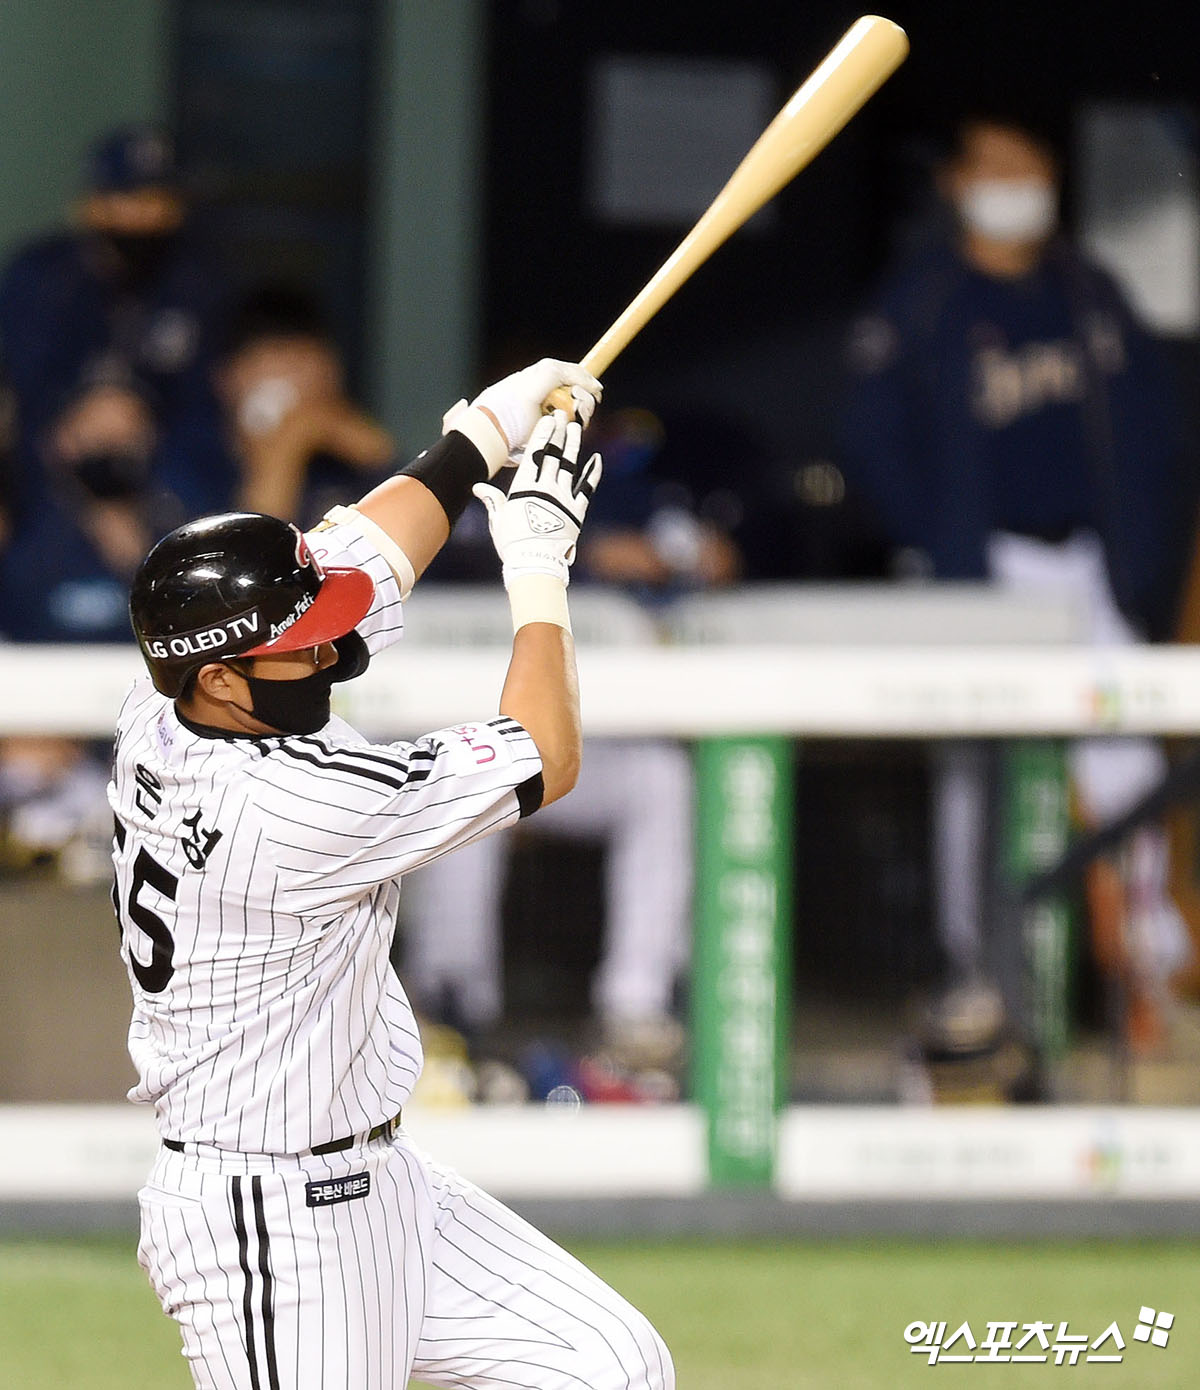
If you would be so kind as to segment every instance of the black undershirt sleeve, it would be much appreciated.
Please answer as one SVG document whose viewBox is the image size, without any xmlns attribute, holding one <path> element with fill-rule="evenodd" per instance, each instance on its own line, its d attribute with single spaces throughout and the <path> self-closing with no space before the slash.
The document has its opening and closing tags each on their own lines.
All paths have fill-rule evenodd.
<svg viewBox="0 0 1200 1390">
<path fill-rule="evenodd" d="M 520 814 L 521 819 L 527 818 L 540 808 L 544 799 L 544 782 L 542 773 L 539 771 L 516 788 Z"/>
</svg>

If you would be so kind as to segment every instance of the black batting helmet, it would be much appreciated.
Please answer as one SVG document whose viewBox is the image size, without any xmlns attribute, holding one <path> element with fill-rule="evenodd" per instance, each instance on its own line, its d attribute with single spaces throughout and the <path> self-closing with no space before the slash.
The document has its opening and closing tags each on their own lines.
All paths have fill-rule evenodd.
<svg viewBox="0 0 1200 1390">
<path fill-rule="evenodd" d="M 130 604 L 131 623 L 157 690 L 170 697 L 179 696 L 189 676 L 208 663 L 230 658 L 299 650 L 339 639 L 351 633 L 369 609 L 375 588 L 369 575 L 359 568 L 321 568 L 298 528 L 271 516 L 253 513 L 230 513 L 207 517 L 181 526 L 157 543 L 142 562 L 132 584 Z"/>
</svg>

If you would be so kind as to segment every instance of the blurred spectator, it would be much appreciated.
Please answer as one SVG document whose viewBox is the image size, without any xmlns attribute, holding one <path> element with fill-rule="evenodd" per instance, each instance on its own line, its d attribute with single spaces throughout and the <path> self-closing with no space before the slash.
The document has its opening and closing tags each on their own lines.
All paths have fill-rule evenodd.
<svg viewBox="0 0 1200 1390">
<path fill-rule="evenodd" d="M 655 464 L 655 475 L 674 488 L 688 510 L 732 539 L 742 555 L 744 581 L 828 581 L 882 577 L 886 567 L 886 551 L 858 492 L 850 486 L 835 457 L 833 446 L 834 422 L 828 419 L 829 390 L 820 391 L 820 403 L 801 419 L 796 435 L 804 438 L 804 449 L 768 447 L 759 426 L 730 411 L 692 401 L 663 411 L 666 439 Z"/>
<path fill-rule="evenodd" d="M 1191 518 L 1196 481 L 1183 473 L 1177 406 L 1164 363 L 1109 277 L 1083 259 L 1059 228 L 1060 165 L 1054 149 L 1039 133 L 1017 122 L 988 116 L 964 121 L 952 156 L 941 169 L 940 189 L 955 213 L 955 236 L 909 256 L 888 275 L 850 341 L 851 392 L 842 424 L 847 474 L 864 488 L 908 574 L 1064 591 L 1079 600 L 1096 643 L 1126 643 L 1169 634 L 1183 559 L 1181 525 Z M 956 983 L 969 991 L 985 967 L 983 938 L 986 801 L 983 747 L 955 744 L 941 747 L 935 789 L 933 856 L 939 927 Z M 1160 1031 L 1155 1004 L 1186 946 L 1177 915 L 1165 892 L 1161 835 L 1146 830 L 1142 850 L 1129 857 L 1149 879 L 1130 890 L 1153 904 L 1130 947 L 1135 1040 L 1153 1041 Z M 1085 814 L 1094 822 L 1113 818 L 1162 775 L 1162 750 L 1148 740 L 1082 742 L 1073 752 L 1073 773 Z"/>
<path fill-rule="evenodd" d="M 536 833 L 602 840 L 605 848 L 605 933 L 591 995 L 605 1050 L 618 1066 L 636 1071 L 678 1062 L 683 1032 L 674 1011 L 676 988 L 689 955 L 692 872 L 692 792 L 690 760 L 685 748 L 667 739 L 587 739 L 580 781 L 572 795 L 548 809 Z M 618 585 L 645 601 L 659 601 L 680 589 L 727 584 L 741 572 L 738 550 L 718 526 L 687 509 L 679 487 L 658 485 L 651 465 L 662 441 L 661 424 L 646 410 L 601 411 L 586 440 L 604 455 L 605 476 L 589 513 L 589 536 L 582 541 L 575 571 L 578 581 Z M 487 1034 L 503 1017 L 501 920 L 506 858 L 513 837 L 508 832 L 479 842 L 449 861 L 431 863 L 411 878 L 407 902 L 406 977 L 424 1011 L 473 1035 Z M 481 578 L 494 571 L 494 558 L 482 568 L 486 526 L 481 509 L 470 508 L 423 582 Z M 610 1078 L 591 1094 L 634 1095 L 609 1085 Z M 584 1068 L 583 1090 L 598 1079 Z"/>
<path fill-rule="evenodd" d="M 4 509 L 12 519 L 11 545 L 0 557 L 0 621 L 7 636 L 22 641 L 128 641 L 127 579 L 155 536 L 187 515 L 236 507 L 265 511 L 311 525 L 330 506 L 357 498 L 394 456 L 393 440 L 348 399 L 339 355 L 315 302 L 300 289 L 267 285 L 249 294 L 237 308 L 213 374 L 221 415 L 168 442 L 157 427 L 148 396 L 125 385 L 95 385 L 80 393 L 52 422 L 42 450 L 47 486 L 40 503 Z M 0 858 L 13 868 L 68 854 L 67 874 L 85 879 L 95 858 L 79 838 L 95 836 L 97 807 L 104 815 L 104 765 L 73 740 L 12 738 L 0 745 L 0 812 L 6 826 Z M 12 470 L 0 467 L 0 487 Z"/>
<path fill-rule="evenodd" d="M 246 296 L 234 310 L 229 337 L 216 377 L 223 412 L 222 459 L 199 460 L 197 470 L 228 479 L 236 506 L 279 516 L 306 526 L 314 525 L 329 507 L 359 498 L 375 477 L 383 477 L 396 453 L 395 440 L 348 397 L 341 356 L 317 302 L 301 289 L 281 284 L 262 286 Z"/>
<path fill-rule="evenodd" d="M 91 750 L 74 740 L 50 736 L 0 739 L 0 873 L 22 871 L 52 863 L 66 881 L 76 883 L 102 883 L 111 877 L 111 818 L 105 796 L 108 771 L 99 748 Z"/>
<path fill-rule="evenodd" d="M 157 534 L 216 500 L 205 480 L 178 478 L 179 495 L 172 495 L 158 478 L 163 460 L 187 441 L 215 433 L 218 408 L 212 382 L 215 343 L 222 329 L 227 285 L 217 262 L 192 240 L 170 136 L 155 127 L 135 126 L 112 131 L 88 151 L 72 230 L 41 239 L 17 253 L 0 277 L 0 345 L 15 408 L 12 465 L 3 504 L 8 543 L 0 559 L 0 633 L 21 641 L 128 640 L 124 584 L 137 558 Z"/>
<path fill-rule="evenodd" d="M 216 411 L 211 378 L 229 290 L 220 263 L 192 237 L 170 135 L 156 127 L 134 126 L 110 132 L 88 152 L 72 230 L 39 240 L 16 254 L 0 280 L 0 343 L 18 408 L 16 508 L 41 497 L 46 485 L 45 458 L 62 415 L 95 388 L 114 388 L 141 397 L 164 442 L 211 427 Z"/>
<path fill-rule="evenodd" d="M 226 284 L 217 264 L 191 240 L 170 137 L 156 128 L 140 126 L 112 131 L 88 152 L 72 230 L 39 240 L 17 253 L 0 277 L 0 347 L 11 394 L 13 427 L 0 502 L 0 636 L 24 642 L 125 641 L 131 639 L 126 608 L 127 578 L 155 535 L 182 520 L 194 503 L 167 495 L 157 478 L 158 463 L 175 442 L 215 429 L 217 405 L 211 382 L 213 344 L 220 329 Z M 86 847 L 104 807 L 102 762 L 75 741 L 57 739 L 7 740 L 0 751 L 0 857 L 15 866 L 69 853 L 76 877 L 89 878 L 102 861 Z"/>
<path fill-rule="evenodd" d="M 51 427 L 42 452 L 46 471 L 42 496 L 11 503 L 7 519 L 8 542 L 0 554 L 0 629 L 9 639 L 27 642 L 122 641 L 131 639 L 126 608 L 127 580 L 157 529 L 151 518 L 151 466 L 156 437 L 155 422 L 143 397 L 125 387 L 92 387 L 67 406 Z M 21 480 L 14 476 L 11 495 L 21 492 Z M 21 472 L 20 460 L 14 462 L 14 475 Z"/>
<path fill-rule="evenodd" d="M 90 638 L 127 638 L 124 576 L 136 562 L 143 532 L 136 514 L 129 511 L 115 486 L 100 489 L 108 496 L 91 495 L 80 483 L 87 533 L 67 523 L 56 498 L 48 496 L 42 505 L 18 517 L 13 507 L 15 406 L 7 390 L 0 399 L 0 611 L 5 635 L 38 640 L 74 640 L 81 630 Z M 66 877 L 81 882 L 109 877 L 105 755 L 74 740 L 57 737 L 0 738 L 0 871 L 21 870 L 49 860 L 58 861 Z M 146 426 L 136 398 L 129 401 L 96 400 L 89 408 L 70 413 L 63 423 L 62 452 L 97 484 L 99 451 L 88 454 L 88 440 L 143 438 Z M 111 553 L 111 569 L 100 556 L 105 548 Z"/>
<path fill-rule="evenodd" d="M 697 507 L 696 494 L 678 479 L 666 480 L 657 462 L 664 443 L 664 430 L 658 418 L 647 410 L 627 409 L 601 414 L 590 431 L 588 445 L 600 451 L 605 460 L 604 501 L 597 500 L 590 537 L 580 559 L 585 580 L 627 586 L 644 599 L 661 599 L 683 590 L 726 585 L 740 577 L 742 559 L 728 532 L 738 503 L 732 493 L 721 499 L 727 506 Z"/>
</svg>

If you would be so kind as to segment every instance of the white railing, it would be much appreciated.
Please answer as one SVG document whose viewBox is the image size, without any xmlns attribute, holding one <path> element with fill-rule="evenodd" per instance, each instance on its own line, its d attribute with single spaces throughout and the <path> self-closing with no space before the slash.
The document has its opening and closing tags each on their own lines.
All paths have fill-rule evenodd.
<svg viewBox="0 0 1200 1390">
<path fill-rule="evenodd" d="M 593 735 L 673 735 L 689 737 L 721 733 L 768 733 L 836 737 L 1078 735 L 1109 733 L 1182 735 L 1200 733 L 1200 648 L 995 647 L 810 647 L 710 644 L 690 646 L 581 646 L 579 659 L 586 731 Z M 498 645 L 467 649 L 411 643 L 378 656 L 365 677 L 336 691 L 337 711 L 374 734 L 401 736 L 489 715 L 495 709 L 506 666 L 506 650 Z M 32 733 L 108 737 L 127 684 L 144 669 L 134 647 L 0 646 L 0 735 Z"/>
</svg>

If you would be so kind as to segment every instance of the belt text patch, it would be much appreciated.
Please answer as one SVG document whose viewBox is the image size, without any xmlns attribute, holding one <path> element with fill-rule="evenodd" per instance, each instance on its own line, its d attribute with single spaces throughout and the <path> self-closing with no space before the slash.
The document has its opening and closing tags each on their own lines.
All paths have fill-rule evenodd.
<svg viewBox="0 0 1200 1390">
<path fill-rule="evenodd" d="M 310 1182 L 306 1183 L 306 1204 L 310 1207 L 327 1206 L 367 1196 L 370 1191 L 370 1173 L 364 1172 L 344 1177 Z"/>
</svg>

